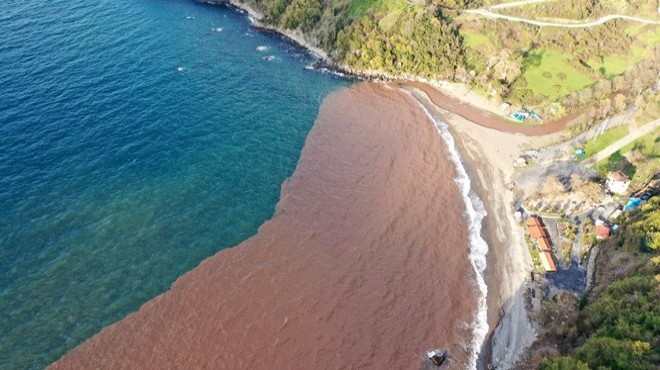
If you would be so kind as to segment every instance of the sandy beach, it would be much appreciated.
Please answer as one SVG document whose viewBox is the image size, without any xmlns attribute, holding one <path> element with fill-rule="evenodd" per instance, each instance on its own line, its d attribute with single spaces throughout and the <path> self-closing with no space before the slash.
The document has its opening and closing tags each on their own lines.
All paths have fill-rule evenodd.
<svg viewBox="0 0 660 370">
<path fill-rule="evenodd" d="M 475 181 L 475 190 L 484 203 L 488 213 L 484 221 L 484 235 L 489 244 L 488 263 L 486 278 L 488 285 L 488 317 L 491 341 L 484 348 L 482 358 L 487 362 L 492 355 L 492 362 L 502 368 L 508 368 L 531 343 L 535 337 L 535 332 L 526 315 L 523 296 L 525 283 L 531 268 L 530 257 L 519 226 L 513 217 L 513 200 L 512 183 L 514 172 L 513 162 L 523 150 L 532 145 L 532 139 L 520 133 L 502 132 L 498 122 L 483 113 L 465 105 L 444 96 L 433 88 L 415 83 L 398 84 L 408 91 L 438 119 L 447 123 L 451 129 L 471 178 Z M 506 131 L 522 131 L 529 135 L 528 129 L 518 130 L 518 126 L 511 126 Z M 555 132 L 558 128 L 554 127 L 547 132 Z M 474 119 L 469 121 L 465 117 Z"/>
<path fill-rule="evenodd" d="M 359 84 L 326 98 L 293 175 L 283 186 L 275 217 L 261 226 L 257 235 L 231 249 L 223 250 L 177 280 L 168 292 L 150 301 L 137 312 L 108 327 L 52 365 L 53 369 L 88 368 L 224 368 L 231 369 L 274 368 L 308 369 L 313 368 L 418 369 L 430 366 L 419 355 L 429 348 L 448 348 L 450 355 L 448 369 L 474 368 L 479 348 L 472 346 L 478 293 L 475 289 L 475 274 L 470 262 L 465 210 L 447 148 L 428 116 L 407 93 L 381 84 Z"/>
</svg>

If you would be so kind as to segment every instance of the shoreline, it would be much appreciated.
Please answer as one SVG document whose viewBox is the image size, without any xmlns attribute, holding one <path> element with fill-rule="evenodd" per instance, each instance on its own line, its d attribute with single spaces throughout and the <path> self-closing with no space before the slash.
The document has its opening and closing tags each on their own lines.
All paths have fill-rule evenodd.
<svg viewBox="0 0 660 370">
<path fill-rule="evenodd" d="M 484 356 L 484 347 L 489 348 L 487 341 L 490 326 L 488 322 L 488 306 L 487 302 L 488 292 L 485 271 L 488 265 L 487 260 L 489 245 L 484 236 L 483 222 L 487 212 L 480 196 L 477 192 L 473 178 L 469 174 L 470 170 L 463 157 L 460 147 L 445 120 L 439 119 L 423 104 L 419 104 L 420 108 L 425 112 L 435 127 L 450 154 L 450 159 L 454 166 L 456 174 L 454 180 L 461 191 L 462 198 L 465 209 L 464 216 L 467 219 L 469 252 L 468 256 L 475 275 L 475 283 L 479 287 L 477 297 L 478 305 L 473 322 L 473 332 L 471 362 L 472 368 L 484 367 L 484 363 L 490 362 Z M 411 98 L 419 102 L 414 95 L 410 94 Z"/>
<path fill-rule="evenodd" d="M 199 3 L 214 6 L 224 6 L 247 14 L 252 22 L 252 27 L 257 30 L 275 35 L 307 51 L 320 60 L 314 65 L 314 69 L 327 70 L 343 77 L 372 82 L 394 83 L 398 82 L 420 84 L 428 86 L 436 90 L 456 104 L 463 105 L 469 110 L 477 111 L 483 118 L 477 121 L 491 122 L 503 129 L 509 129 L 513 132 L 528 131 L 533 135 L 543 135 L 560 131 L 570 124 L 577 114 L 573 114 L 542 125 L 528 126 L 521 126 L 507 121 L 507 117 L 499 108 L 499 104 L 488 98 L 474 92 L 470 86 L 458 83 L 440 80 L 433 80 L 411 74 L 393 74 L 382 71 L 355 69 L 335 61 L 327 53 L 305 37 L 300 31 L 287 30 L 263 22 L 263 14 L 239 0 L 193 0 Z M 534 134 L 537 130 L 540 134 Z"/>
<path fill-rule="evenodd" d="M 471 86 L 459 83 L 441 80 L 433 80 L 411 74 L 393 74 L 382 71 L 355 69 L 335 61 L 327 53 L 305 37 L 303 33 L 297 30 L 287 30 L 262 22 L 263 14 L 239 0 L 193 0 L 196 2 L 213 6 L 224 6 L 248 15 L 254 29 L 271 34 L 299 47 L 318 59 L 313 68 L 319 70 L 326 70 L 348 79 L 355 79 L 367 82 L 412 85 L 429 94 L 436 105 L 453 113 L 465 114 L 465 118 L 482 126 L 494 128 L 501 131 L 524 134 L 528 136 L 544 136 L 561 132 L 572 124 L 580 113 L 574 112 L 558 119 L 539 125 L 518 125 L 509 120 L 499 107 L 499 103 L 475 92 Z"/>
<path fill-rule="evenodd" d="M 480 364 L 494 363 L 505 368 L 512 366 L 524 349 L 530 345 L 536 335 L 526 315 L 522 288 L 531 268 L 531 260 L 523 240 L 518 240 L 518 253 L 510 253 L 507 242 L 509 237 L 520 239 L 521 235 L 509 209 L 513 199 L 513 193 L 506 188 L 506 183 L 511 181 L 512 174 L 504 175 L 501 170 L 510 169 L 514 158 L 508 163 L 495 164 L 494 169 L 500 172 L 496 177 L 489 167 L 493 153 L 487 153 L 481 148 L 482 134 L 491 130 L 490 135 L 504 135 L 499 139 L 510 140 L 518 136 L 548 136 L 559 133 L 568 127 L 577 114 L 570 115 L 556 121 L 536 126 L 521 126 L 506 122 L 494 104 L 488 99 L 473 92 L 468 97 L 469 87 L 445 81 L 432 81 L 414 76 L 394 76 L 373 71 L 359 71 L 336 63 L 322 50 L 312 45 L 299 33 L 295 33 L 262 23 L 262 14 L 238 0 L 194 0 L 206 4 L 227 6 L 248 14 L 252 19 L 254 28 L 262 31 L 271 33 L 292 43 L 316 56 L 321 61 L 315 68 L 324 68 L 345 77 L 390 85 L 410 92 L 411 88 L 422 92 L 429 100 L 431 113 L 438 113 L 442 121 L 448 125 L 459 152 L 461 160 L 473 185 L 473 190 L 484 204 L 488 214 L 482 222 L 482 235 L 491 249 L 487 255 L 487 265 L 484 278 L 489 292 L 487 296 L 487 321 L 489 329 L 479 357 Z M 490 195 L 487 189 L 492 191 L 494 183 L 500 189 L 507 192 L 507 200 L 502 200 Z M 507 220 L 503 226 L 497 222 L 497 218 Z M 469 126 L 477 126 L 471 133 Z M 509 346 L 517 349 L 509 352 Z M 523 151 L 518 149 L 516 156 Z M 423 105 L 416 96 L 419 104 Z"/>
<path fill-rule="evenodd" d="M 348 367 L 417 369 L 431 366 L 418 355 L 431 348 L 446 348 L 449 353 L 446 369 L 462 369 L 475 364 L 473 316 L 479 305 L 475 296 L 470 259 L 469 236 L 471 227 L 464 216 L 466 206 L 461 199 L 460 169 L 448 159 L 451 150 L 440 137 L 425 111 L 406 92 L 385 85 L 364 83 L 332 94 L 324 102 L 291 178 L 284 182 L 274 217 L 260 226 L 258 233 L 235 247 L 222 250 L 176 280 L 168 291 L 147 302 L 136 312 L 107 327 L 51 365 L 53 369 L 106 367 L 113 368 L 211 367 L 219 362 L 229 368 L 315 368 L 320 364 L 331 369 Z"/>
<path fill-rule="evenodd" d="M 524 304 L 524 286 L 531 268 L 531 261 L 517 224 L 512 216 L 513 211 L 511 207 L 513 194 L 509 185 L 512 178 L 512 161 L 525 145 L 529 144 L 529 138 L 509 133 L 503 133 L 467 120 L 458 114 L 443 109 L 435 105 L 435 101 L 424 91 L 404 84 L 401 88 L 410 92 L 419 103 L 431 112 L 435 117 L 448 125 L 461 156 L 462 163 L 472 181 L 473 189 L 484 204 L 488 214 L 483 220 L 482 235 L 488 244 L 487 265 L 485 279 L 488 287 L 487 306 L 488 333 L 482 347 L 480 359 L 482 364 L 492 363 L 500 368 L 510 368 L 535 338 L 535 331 L 526 315 Z M 497 143 L 509 142 L 508 148 L 500 150 Z"/>
</svg>

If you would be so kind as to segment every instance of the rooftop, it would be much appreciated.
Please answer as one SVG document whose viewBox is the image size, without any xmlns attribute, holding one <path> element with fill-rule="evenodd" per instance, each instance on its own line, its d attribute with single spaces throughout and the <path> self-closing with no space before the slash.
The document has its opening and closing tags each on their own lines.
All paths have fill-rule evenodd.
<svg viewBox="0 0 660 370">
<path fill-rule="evenodd" d="M 535 225 L 533 226 L 528 226 L 528 231 L 531 237 L 534 238 L 547 238 L 547 235 L 545 231 L 541 226 Z"/>
<path fill-rule="evenodd" d="M 602 225 L 600 225 L 596 227 L 595 232 L 597 236 L 605 237 L 609 237 L 611 232 L 609 227 Z"/>
<path fill-rule="evenodd" d="M 625 182 L 630 180 L 623 172 L 619 171 L 613 171 L 608 173 L 608 179 L 615 181 Z"/>
<path fill-rule="evenodd" d="M 551 249 L 551 245 L 547 237 L 542 237 L 537 239 L 537 244 L 538 248 L 542 251 L 550 251 Z"/>
<path fill-rule="evenodd" d="M 552 255 L 547 251 L 544 252 L 540 254 L 540 258 L 544 268 L 547 272 L 553 272 L 557 271 L 557 268 L 554 262 Z"/>
<path fill-rule="evenodd" d="M 541 226 L 541 224 L 538 218 L 534 217 L 530 217 L 529 219 L 528 217 L 527 224 L 529 226 Z"/>
</svg>

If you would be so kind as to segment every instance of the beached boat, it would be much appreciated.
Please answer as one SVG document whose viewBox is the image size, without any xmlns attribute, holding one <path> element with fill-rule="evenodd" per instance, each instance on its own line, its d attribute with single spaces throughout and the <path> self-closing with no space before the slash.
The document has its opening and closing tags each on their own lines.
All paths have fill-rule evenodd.
<svg viewBox="0 0 660 370">
<path fill-rule="evenodd" d="M 431 349 L 433 350 L 428 350 L 425 354 L 428 359 L 435 365 L 437 366 L 441 366 L 444 362 L 445 361 L 447 356 L 447 352 L 445 350 L 437 349 Z"/>
</svg>

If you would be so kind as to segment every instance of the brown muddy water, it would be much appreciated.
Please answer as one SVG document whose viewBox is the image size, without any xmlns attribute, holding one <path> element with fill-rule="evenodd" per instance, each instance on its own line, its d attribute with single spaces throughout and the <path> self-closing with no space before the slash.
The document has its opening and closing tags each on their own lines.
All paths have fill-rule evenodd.
<svg viewBox="0 0 660 370">
<path fill-rule="evenodd" d="M 429 348 L 447 347 L 452 357 L 448 368 L 463 368 L 471 363 L 474 318 L 478 305 L 474 270 L 469 261 L 468 230 L 464 204 L 445 142 L 416 102 L 402 92 L 383 85 L 360 84 L 327 97 L 306 143 L 294 174 L 283 186 L 275 217 L 260 227 L 258 234 L 235 247 L 218 253 L 178 279 L 169 291 L 145 304 L 139 311 L 106 328 L 51 366 L 55 369 L 93 368 L 325 369 L 426 369 L 419 355 Z"/>
</svg>

